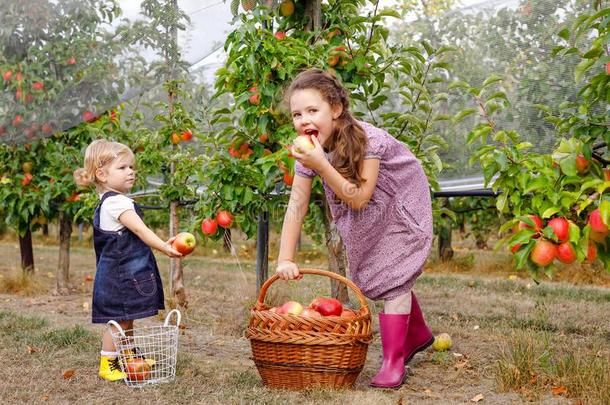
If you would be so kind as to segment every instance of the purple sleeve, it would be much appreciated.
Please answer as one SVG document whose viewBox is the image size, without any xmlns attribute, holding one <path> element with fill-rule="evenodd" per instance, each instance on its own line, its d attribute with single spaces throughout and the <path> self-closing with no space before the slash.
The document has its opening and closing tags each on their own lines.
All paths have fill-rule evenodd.
<svg viewBox="0 0 610 405">
<path fill-rule="evenodd" d="M 364 129 L 368 136 L 368 142 L 367 149 L 365 153 L 365 158 L 377 158 L 382 159 L 385 152 L 387 146 L 381 129 L 374 127 L 370 125 L 363 125 L 363 129 Z"/>
<path fill-rule="evenodd" d="M 303 177 L 312 178 L 316 176 L 317 174 L 314 170 L 307 168 L 300 163 L 299 161 L 295 161 L 295 173 Z"/>
</svg>

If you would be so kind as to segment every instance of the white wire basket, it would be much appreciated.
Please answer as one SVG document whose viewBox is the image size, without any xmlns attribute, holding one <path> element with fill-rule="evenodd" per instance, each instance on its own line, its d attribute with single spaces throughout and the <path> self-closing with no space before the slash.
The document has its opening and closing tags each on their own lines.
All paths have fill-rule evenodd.
<svg viewBox="0 0 610 405">
<path fill-rule="evenodd" d="M 175 309 L 167 314 L 164 324 L 159 326 L 149 326 L 123 330 L 119 324 L 112 320 L 107 323 L 114 343 L 119 353 L 119 358 L 122 371 L 126 373 L 125 383 L 132 387 L 143 387 L 153 384 L 172 381 L 175 377 L 178 344 L 179 326 L 181 319 L 181 312 Z M 176 324 L 170 326 L 169 322 L 174 313 L 176 317 Z M 115 332 L 112 327 L 116 328 Z"/>
</svg>

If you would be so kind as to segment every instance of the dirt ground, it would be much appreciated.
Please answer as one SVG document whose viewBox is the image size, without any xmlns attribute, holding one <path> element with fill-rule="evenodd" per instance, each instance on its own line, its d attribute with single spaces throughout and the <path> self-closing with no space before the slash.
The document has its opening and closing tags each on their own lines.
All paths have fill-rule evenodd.
<svg viewBox="0 0 610 405">
<path fill-rule="evenodd" d="M 368 383 L 381 364 L 381 350 L 374 316 L 375 341 L 370 345 L 366 364 L 354 388 L 346 390 L 313 389 L 300 392 L 266 389 L 252 361 L 249 342 L 243 335 L 249 310 L 256 301 L 254 263 L 245 251 L 237 258 L 206 249 L 207 256 L 192 256 L 185 260 L 185 279 L 189 300 L 189 309 L 183 312 L 176 382 L 140 389 L 129 388 L 122 383 L 108 383 L 97 378 L 97 357 L 102 326 L 90 324 L 91 275 L 95 272 L 94 252 L 87 246 L 72 248 L 72 280 L 76 290 L 69 296 L 52 295 L 58 256 L 57 246 L 35 245 L 36 276 L 20 285 L 18 245 L 6 240 L 0 244 L 0 283 L 5 289 L 0 295 L 0 354 L 4 360 L 0 372 L 0 393 L 5 403 L 116 403 L 120 402 L 230 404 L 254 403 L 264 404 L 305 403 L 346 404 L 461 404 L 465 403 L 514 404 L 530 402 L 549 404 L 603 403 L 607 397 L 595 393 L 610 388 L 610 377 L 590 378 L 603 385 L 588 393 L 555 367 L 542 365 L 542 356 L 563 361 L 565 353 L 599 360 L 601 365 L 595 370 L 580 366 L 587 373 L 610 371 L 610 324 L 607 317 L 610 312 L 610 289 L 604 287 L 606 274 L 600 274 L 598 285 L 543 281 L 539 285 L 524 275 L 508 274 L 504 265 L 492 264 L 490 274 L 475 269 L 468 255 L 458 252 L 453 267 L 432 262 L 416 286 L 421 305 L 434 333 L 448 332 L 455 345 L 450 351 L 441 353 L 430 350 L 416 356 L 411 363 L 407 382 L 399 390 L 378 390 L 369 388 Z M 299 282 L 276 282 L 267 295 L 267 303 L 278 304 L 289 298 L 306 303 L 315 296 L 328 294 L 328 279 L 310 276 Z M 535 359 L 532 364 L 544 371 L 527 376 L 526 383 L 508 386 L 506 380 L 519 380 L 514 374 L 522 373 L 516 363 L 507 373 L 501 366 L 518 360 L 516 349 L 525 342 Z M 167 280 L 168 260 L 158 257 L 163 276 Z M 325 262 L 307 259 L 310 267 L 325 268 Z M 139 324 L 159 324 L 162 314 Z M 59 334 L 71 337 L 66 342 L 53 338 Z M 66 370 L 75 371 L 71 378 L 62 378 Z M 369 301 L 369 305 L 376 313 L 380 307 Z"/>
</svg>

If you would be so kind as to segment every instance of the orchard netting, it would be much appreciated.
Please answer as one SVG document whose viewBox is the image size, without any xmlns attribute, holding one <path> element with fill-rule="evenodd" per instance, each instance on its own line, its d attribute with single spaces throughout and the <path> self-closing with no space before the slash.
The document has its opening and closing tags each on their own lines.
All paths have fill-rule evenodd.
<svg viewBox="0 0 610 405">
<path fill-rule="evenodd" d="M 233 25 L 236 3 L 217 0 L 179 1 L 177 19 L 184 17 L 185 29 L 173 33 L 164 32 L 155 26 L 157 17 L 146 1 L 64 0 L 36 0 L 10 1 L 0 3 L 0 66 L 3 90 L 0 97 L 0 130 L 3 142 L 22 142 L 38 137 L 47 136 L 89 120 L 123 102 L 133 109 L 147 105 L 151 116 L 157 113 L 152 102 L 164 96 L 162 85 L 168 69 L 188 72 L 190 91 L 196 96 L 193 102 L 203 103 L 213 92 L 214 73 L 223 63 L 222 46 Z M 503 88 L 511 105 L 497 121 L 498 126 L 518 132 L 539 151 L 550 152 L 558 140 L 552 125 L 543 119 L 544 114 L 537 105 L 546 105 L 555 108 L 565 101 L 575 101 L 578 89 L 575 79 L 576 57 L 565 56 L 558 60 L 553 53 L 554 47 L 566 41 L 559 34 L 563 28 L 570 25 L 579 13 L 592 7 L 588 2 L 569 0 L 497 0 L 481 2 L 438 2 L 440 7 L 409 11 L 409 2 L 383 1 L 381 5 L 403 10 L 403 19 L 387 18 L 392 41 L 408 46 L 426 40 L 434 47 L 449 45 L 457 47 L 448 74 L 451 81 L 461 80 L 475 87 L 492 75 L 501 75 Z M 462 188 L 476 188 L 482 185 L 479 167 L 467 164 L 471 151 L 465 140 L 475 118 L 470 117 L 459 123 L 449 124 L 440 133 L 449 146 L 440 155 L 447 166 L 439 176 L 445 185 L 458 185 Z M 463 95 L 450 95 L 446 113 L 452 116 L 473 101 Z M 178 47 L 173 47 L 162 41 L 155 43 L 151 30 L 157 30 L 159 37 L 175 34 Z M 168 67 L 166 61 L 178 52 L 182 64 Z M 390 99 L 385 109 L 394 108 Z M 225 98 L 216 102 L 232 102 Z M 169 7 L 165 12 L 170 13 L 175 9 Z"/>
</svg>

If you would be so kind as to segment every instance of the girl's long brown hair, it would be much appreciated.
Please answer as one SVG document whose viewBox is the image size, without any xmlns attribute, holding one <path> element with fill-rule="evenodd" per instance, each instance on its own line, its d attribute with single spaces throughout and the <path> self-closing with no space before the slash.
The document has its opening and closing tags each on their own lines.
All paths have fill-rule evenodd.
<svg viewBox="0 0 610 405">
<path fill-rule="evenodd" d="M 309 89 L 317 90 L 332 107 L 341 106 L 342 112 L 340 116 L 334 120 L 334 130 L 332 134 L 323 146 L 333 152 L 331 163 L 342 176 L 358 186 L 363 182 L 360 171 L 368 143 L 367 137 L 363 129 L 349 111 L 349 99 L 348 92 L 334 75 L 320 69 L 310 69 L 300 73 L 294 80 L 287 91 L 287 99 L 289 100 L 294 91 Z"/>
</svg>

